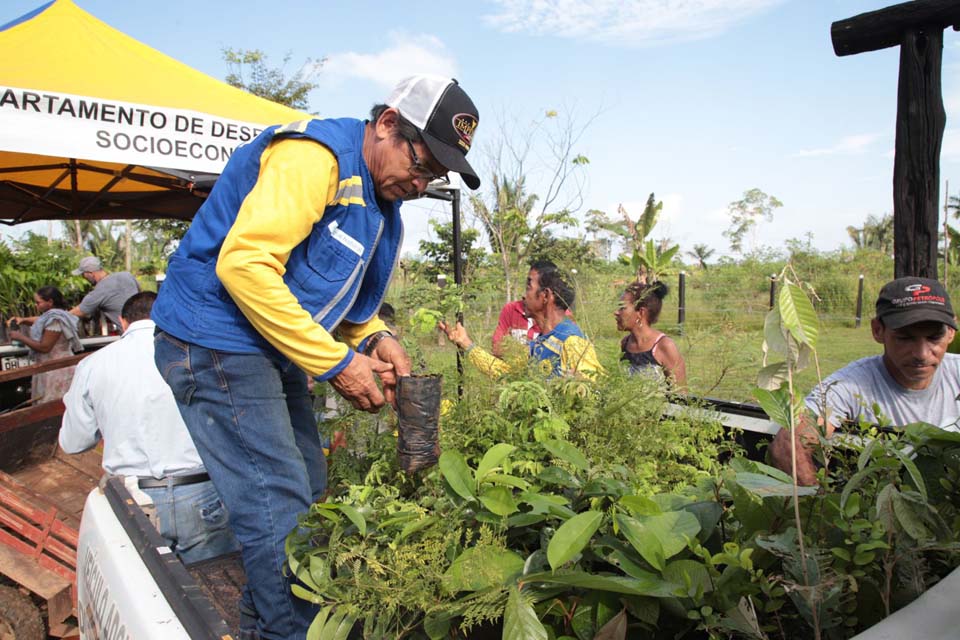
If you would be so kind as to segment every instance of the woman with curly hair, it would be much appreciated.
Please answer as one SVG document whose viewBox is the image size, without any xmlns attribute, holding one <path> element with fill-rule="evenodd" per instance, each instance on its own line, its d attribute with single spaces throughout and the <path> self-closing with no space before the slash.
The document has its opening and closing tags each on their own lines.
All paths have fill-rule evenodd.
<svg viewBox="0 0 960 640">
<path fill-rule="evenodd" d="M 629 362 L 629 370 L 631 374 L 659 369 L 666 378 L 678 389 L 682 389 L 686 383 L 685 363 L 675 342 L 664 333 L 653 328 L 659 317 L 664 299 L 668 291 L 667 285 L 661 282 L 655 282 L 650 284 L 632 283 L 621 296 L 618 308 L 614 314 L 619 330 L 629 332 L 621 342 L 621 360 Z"/>
</svg>

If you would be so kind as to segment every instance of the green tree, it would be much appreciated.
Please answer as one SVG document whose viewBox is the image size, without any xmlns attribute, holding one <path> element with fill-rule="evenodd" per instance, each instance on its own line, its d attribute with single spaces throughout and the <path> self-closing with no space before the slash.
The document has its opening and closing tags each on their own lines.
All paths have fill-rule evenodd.
<svg viewBox="0 0 960 640">
<path fill-rule="evenodd" d="M 622 221 L 606 224 L 605 228 L 621 237 L 626 245 L 632 252 L 629 258 L 624 255 L 620 255 L 620 261 L 631 266 L 635 270 L 637 282 L 653 282 L 672 272 L 672 260 L 679 250 L 679 245 L 672 245 L 669 238 L 663 238 L 656 242 L 648 237 L 657 223 L 664 202 L 657 202 L 654 193 L 650 193 L 642 213 L 635 222 L 622 204 L 618 206 L 618 211 L 622 217 Z"/>
<path fill-rule="evenodd" d="M 621 236 L 609 228 L 611 224 L 604 211 L 592 209 L 585 213 L 585 231 L 593 236 L 591 243 L 591 248 L 594 256 L 599 259 L 605 261 L 611 261 L 615 243 Z"/>
<path fill-rule="evenodd" d="M 723 232 L 724 237 L 729 238 L 731 250 L 737 253 L 743 253 L 743 243 L 749 234 L 751 240 L 750 245 L 750 251 L 756 248 L 755 233 L 758 223 L 763 220 L 772 222 L 774 210 L 784 205 L 776 197 L 768 195 L 758 188 L 754 188 L 744 192 L 742 199 L 728 204 L 728 210 L 731 220 L 729 228 Z"/>
<path fill-rule="evenodd" d="M 488 154 L 490 164 L 491 186 L 489 192 L 469 195 L 469 206 L 482 225 L 492 250 L 498 257 L 504 276 L 506 301 L 513 299 L 518 289 L 515 279 L 531 256 L 541 237 L 552 227 L 570 228 L 579 224 L 574 215 L 582 206 L 586 167 L 590 161 L 576 150 L 583 134 L 595 116 L 591 117 L 581 126 L 574 115 L 563 117 L 551 110 L 531 124 L 508 123 L 502 117 L 499 135 Z M 540 193 L 529 193 L 528 180 L 531 176 L 544 187 Z"/>
<path fill-rule="evenodd" d="M 425 263 L 423 273 L 433 280 L 440 274 L 453 274 L 454 247 L 453 238 L 453 222 L 441 222 L 431 219 L 429 223 L 436 240 L 420 240 L 419 245 L 419 252 L 424 258 Z M 485 250 L 477 245 L 480 233 L 477 229 L 468 228 L 462 229 L 461 238 L 461 260 L 463 267 L 463 276 L 464 284 L 469 283 L 478 268 L 483 264 L 486 254 Z"/>
<path fill-rule="evenodd" d="M 322 67 L 326 59 L 315 60 L 308 58 L 303 66 L 288 78 L 283 68 L 272 68 L 267 65 L 267 56 L 261 49 L 246 50 L 227 47 L 221 51 L 230 71 L 225 80 L 228 84 L 269 100 L 301 110 L 307 110 L 309 106 L 309 93 L 318 85 L 312 80 Z M 287 53 L 282 61 L 285 66 L 291 60 L 291 54 Z"/>
<path fill-rule="evenodd" d="M 699 267 L 704 270 L 708 269 L 707 261 L 716 251 L 705 244 L 695 244 L 692 250 L 687 252 L 687 255 L 697 261 Z"/>
<path fill-rule="evenodd" d="M 597 259 L 594 252 L 594 247 L 592 243 L 582 238 L 574 237 L 558 237 L 548 230 L 537 238 L 531 245 L 529 253 L 531 261 L 549 260 L 568 269 L 595 263 Z"/>
<path fill-rule="evenodd" d="M 892 214 L 888 214 L 879 219 L 871 213 L 861 227 L 847 226 L 847 233 L 853 242 L 855 250 L 873 250 L 892 255 L 894 248 L 894 223 Z"/>
</svg>

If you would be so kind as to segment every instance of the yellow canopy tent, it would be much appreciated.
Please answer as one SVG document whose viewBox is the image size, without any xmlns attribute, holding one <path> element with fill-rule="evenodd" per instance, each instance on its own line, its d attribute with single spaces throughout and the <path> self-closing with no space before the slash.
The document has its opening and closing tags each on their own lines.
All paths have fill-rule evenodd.
<svg viewBox="0 0 960 640">
<path fill-rule="evenodd" d="M 242 91 L 193 69 L 133 39 L 82 10 L 70 0 L 55 0 L 0 28 L 0 98 L 0 223 L 11 224 L 42 219 L 191 218 L 236 146 L 253 138 L 264 126 L 295 121 L 307 115 Z"/>
</svg>

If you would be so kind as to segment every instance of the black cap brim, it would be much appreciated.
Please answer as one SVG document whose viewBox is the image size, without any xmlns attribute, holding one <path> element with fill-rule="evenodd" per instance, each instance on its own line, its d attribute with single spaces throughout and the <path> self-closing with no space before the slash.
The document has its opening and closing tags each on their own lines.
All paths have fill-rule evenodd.
<svg viewBox="0 0 960 640">
<path fill-rule="evenodd" d="M 886 328 L 894 330 L 922 322 L 936 322 L 944 324 L 956 330 L 957 326 L 955 318 L 944 310 L 933 308 L 911 308 L 906 309 L 899 313 L 888 313 L 881 316 L 881 320 Z"/>
<path fill-rule="evenodd" d="M 436 160 L 440 164 L 446 169 L 460 174 L 463 180 L 471 190 L 477 190 L 480 186 L 481 182 L 475 171 L 468 162 L 463 152 L 453 147 L 426 131 L 420 131 L 422 138 Z"/>
</svg>

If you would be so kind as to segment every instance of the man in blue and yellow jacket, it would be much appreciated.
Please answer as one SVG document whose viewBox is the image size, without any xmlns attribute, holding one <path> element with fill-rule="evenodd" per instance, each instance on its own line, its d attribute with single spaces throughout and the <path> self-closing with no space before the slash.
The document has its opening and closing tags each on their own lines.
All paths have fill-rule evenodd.
<svg viewBox="0 0 960 640">
<path fill-rule="evenodd" d="M 303 638 L 317 608 L 293 596 L 285 569 L 284 541 L 302 513 L 325 492 L 326 467 L 302 371 L 330 384 L 357 408 L 374 412 L 393 399 L 397 377 L 411 373 L 408 356 L 377 315 L 400 252 L 403 230 L 400 212 L 402 199 L 422 193 L 430 182 L 456 171 L 472 190 L 480 183 L 466 158 L 479 117 L 475 105 L 455 80 L 417 75 L 401 82 L 384 104 L 374 106 L 369 122 L 352 119 L 309 120 L 267 129 L 253 141 L 237 149 L 168 265 L 167 275 L 152 314 L 157 326 L 155 362 L 171 389 L 206 467 L 230 513 L 230 521 L 240 542 L 248 580 L 241 604 L 243 633 L 249 638 Z"/>
</svg>

